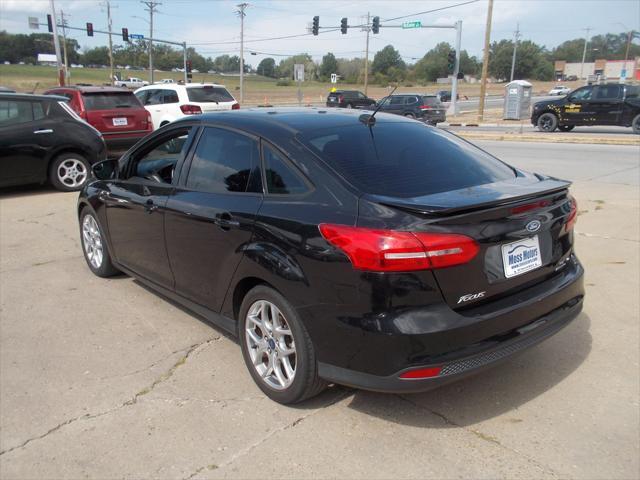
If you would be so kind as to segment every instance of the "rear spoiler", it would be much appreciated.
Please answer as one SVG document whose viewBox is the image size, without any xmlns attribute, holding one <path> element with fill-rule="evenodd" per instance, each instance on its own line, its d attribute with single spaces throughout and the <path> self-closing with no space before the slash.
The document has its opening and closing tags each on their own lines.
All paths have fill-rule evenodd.
<svg viewBox="0 0 640 480">
<path fill-rule="evenodd" d="M 534 191 L 530 188 L 523 188 L 529 192 L 518 194 L 509 194 L 501 198 L 475 202 L 459 202 L 455 205 L 448 206 L 439 201 L 429 205 L 428 198 L 433 197 L 438 198 L 439 194 L 424 197 L 424 203 L 418 199 L 410 199 L 392 198 L 366 194 L 362 197 L 386 206 L 406 211 L 411 213 L 437 217 L 441 217 L 469 213 L 490 208 L 497 208 L 516 204 L 539 198 L 567 192 L 572 182 L 535 175 L 543 180 L 536 185 L 540 187 Z"/>
</svg>

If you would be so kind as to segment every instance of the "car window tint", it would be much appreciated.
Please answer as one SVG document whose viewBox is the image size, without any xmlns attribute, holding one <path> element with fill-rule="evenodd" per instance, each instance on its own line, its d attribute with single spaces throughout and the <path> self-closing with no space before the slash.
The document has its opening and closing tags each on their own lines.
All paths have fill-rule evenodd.
<svg viewBox="0 0 640 480">
<path fill-rule="evenodd" d="M 577 90 L 572 93 L 571 96 L 570 101 L 576 101 L 589 100 L 591 97 L 593 87 L 589 86 L 588 87 L 584 87 Z"/>
<path fill-rule="evenodd" d="M 83 93 L 83 99 L 86 110 L 108 110 L 120 108 L 133 108 L 140 107 L 140 104 L 137 98 L 133 94 L 128 92 L 116 93 Z"/>
<path fill-rule="evenodd" d="M 146 105 L 149 92 L 149 90 L 143 90 L 145 91 L 140 91 L 135 93 L 135 95 L 138 99 L 142 105 Z"/>
<path fill-rule="evenodd" d="M 164 97 L 164 90 L 162 90 L 156 89 L 158 90 L 153 90 L 149 91 L 148 96 L 146 100 L 146 105 L 158 105 L 163 103 Z"/>
<path fill-rule="evenodd" d="M 234 132 L 215 128 L 206 128 L 200 138 L 193 157 L 186 184 L 187 188 L 215 193 L 236 192 L 244 192 L 248 191 L 250 177 L 254 171 L 258 171 L 259 161 L 258 143 L 251 138 Z"/>
<path fill-rule="evenodd" d="M 163 183 L 172 183 L 173 169 L 184 152 L 191 128 L 187 127 L 176 130 L 165 136 L 134 157 L 133 176 L 149 179 L 162 180 Z"/>
<path fill-rule="evenodd" d="M 390 105 L 402 105 L 404 102 L 404 97 L 398 96 L 392 96 L 390 100 Z"/>
<path fill-rule="evenodd" d="M 227 102 L 234 101 L 234 99 L 230 93 L 223 87 L 204 86 L 202 87 L 187 87 L 187 94 L 190 101 L 200 103 L 223 102 Z"/>
<path fill-rule="evenodd" d="M 620 97 L 620 85 L 601 85 L 596 88 L 596 92 L 595 99 L 616 99 Z"/>
<path fill-rule="evenodd" d="M 412 123 L 378 121 L 374 128 L 364 128 L 360 125 L 302 132 L 301 137 L 329 166 L 358 189 L 367 193 L 406 198 L 420 196 L 486 184 L 512 178 L 516 175 L 511 168 L 469 143 L 443 131 Z"/>
<path fill-rule="evenodd" d="M 33 115 L 32 102 L 15 100 L 0 100 L 0 126 L 5 126 L 18 123 L 24 123 L 33 121 Z"/>
<path fill-rule="evenodd" d="M 433 106 L 440 106 L 441 104 L 440 100 L 435 96 L 423 96 L 422 99 L 423 99 L 423 103 L 424 105 Z"/>
<path fill-rule="evenodd" d="M 268 145 L 264 145 L 263 150 L 264 165 L 267 188 L 267 192 L 271 194 L 301 194 L 307 191 L 308 187 L 298 174 L 294 172 L 293 167 L 288 164 L 280 154 Z"/>
<path fill-rule="evenodd" d="M 418 102 L 418 98 L 414 96 L 408 96 L 407 98 L 406 96 L 405 104 L 410 105 L 416 104 Z"/>
<path fill-rule="evenodd" d="M 629 85 L 627 86 L 626 87 L 626 98 L 638 98 L 640 95 L 640 86 L 635 86 Z"/>
<path fill-rule="evenodd" d="M 34 120 L 39 120 L 45 118 L 45 113 L 43 107 L 42 102 L 33 102 L 32 104 L 33 116 Z"/>
</svg>

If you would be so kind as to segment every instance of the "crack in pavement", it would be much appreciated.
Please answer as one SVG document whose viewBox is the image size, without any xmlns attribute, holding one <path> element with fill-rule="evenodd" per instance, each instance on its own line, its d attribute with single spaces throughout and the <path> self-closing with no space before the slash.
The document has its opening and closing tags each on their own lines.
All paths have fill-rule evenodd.
<svg viewBox="0 0 640 480">
<path fill-rule="evenodd" d="M 296 419 L 292 422 L 270 431 L 262 438 L 254 443 L 232 455 L 229 459 L 215 466 L 215 469 L 220 469 L 228 466 L 235 462 L 238 459 L 248 454 L 268 440 L 273 436 L 279 433 L 295 427 L 308 418 L 336 404 L 349 396 L 354 394 L 352 390 L 345 390 L 342 394 L 338 394 L 326 404 L 321 407 L 310 412 Z M 198 468 L 182 480 L 190 480 L 203 471 L 209 468 L 209 465 Z"/>
<path fill-rule="evenodd" d="M 561 475 L 550 467 L 527 455 L 511 447 L 506 446 L 497 439 L 478 430 L 460 425 L 443 414 L 433 410 L 423 405 L 417 403 L 401 395 L 395 395 L 400 399 L 419 409 L 424 410 L 438 417 L 447 425 L 461 429 L 484 441 L 491 443 L 501 448 L 511 452 L 525 459 L 543 471 L 549 473 L 558 478 L 566 478 L 566 475 Z"/>
<path fill-rule="evenodd" d="M 190 346 L 175 353 L 182 351 L 187 352 L 179 358 L 169 370 L 161 375 L 148 386 L 137 392 L 132 398 L 117 406 L 104 411 L 93 414 L 88 413 L 67 420 L 59 424 L 40 435 L 28 439 L 16 446 L 0 451 L 0 457 L 17 449 L 23 448 L 35 441 L 45 438 L 66 426 L 81 420 L 85 420 L 94 419 L 114 412 L 126 407 L 136 404 L 139 398 L 153 391 L 158 385 L 172 377 L 176 370 L 185 363 L 192 354 L 201 347 L 205 347 L 214 342 L 220 340 L 223 336 L 216 336 Z"/>
</svg>

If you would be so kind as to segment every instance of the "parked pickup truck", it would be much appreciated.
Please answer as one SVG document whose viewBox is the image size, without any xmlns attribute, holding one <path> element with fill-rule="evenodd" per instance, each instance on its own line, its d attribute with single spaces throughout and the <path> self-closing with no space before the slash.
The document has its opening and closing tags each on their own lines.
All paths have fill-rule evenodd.
<svg viewBox="0 0 640 480">
<path fill-rule="evenodd" d="M 113 83 L 117 87 L 124 87 L 128 88 L 135 89 L 145 86 L 149 84 L 147 81 L 143 81 L 142 79 L 134 77 L 130 77 L 123 80 L 117 80 Z"/>
<path fill-rule="evenodd" d="M 585 86 L 577 89 L 560 99 L 541 101 L 534 104 L 530 122 L 544 132 L 552 132 L 557 129 L 564 132 L 570 131 L 576 126 L 603 126 L 601 125 L 632 127 L 634 133 L 640 134 L 640 86 L 623 84 L 602 84 Z"/>
</svg>

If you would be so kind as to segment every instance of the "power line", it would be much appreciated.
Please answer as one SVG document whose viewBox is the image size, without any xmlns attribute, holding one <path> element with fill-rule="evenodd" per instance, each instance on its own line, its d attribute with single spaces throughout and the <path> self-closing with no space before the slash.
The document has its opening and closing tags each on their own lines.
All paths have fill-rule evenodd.
<svg viewBox="0 0 640 480">
<path fill-rule="evenodd" d="M 465 2 L 443 7 L 425 11 L 397 17 L 389 18 L 382 20 L 384 22 L 392 21 L 410 17 L 413 17 L 426 14 L 444 10 L 457 7 L 479 2 L 481 0 L 470 0 Z"/>
<path fill-rule="evenodd" d="M 154 81 L 153 60 L 153 15 L 158 5 L 162 5 L 162 3 L 151 0 L 141 0 L 140 4 L 141 3 L 147 6 L 145 10 L 149 12 L 150 16 L 150 32 L 148 45 L 149 49 L 149 76 L 150 82 L 152 85 Z"/>
</svg>

